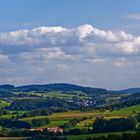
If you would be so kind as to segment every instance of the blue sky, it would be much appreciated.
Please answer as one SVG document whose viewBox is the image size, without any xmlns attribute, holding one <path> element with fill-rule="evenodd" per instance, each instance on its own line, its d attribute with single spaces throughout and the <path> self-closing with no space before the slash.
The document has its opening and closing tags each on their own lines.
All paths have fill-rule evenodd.
<svg viewBox="0 0 140 140">
<path fill-rule="evenodd" d="M 140 1 L 138 0 L 80 0 L 11 0 L 1 0 L 0 9 L 0 70 L 1 84 L 6 84 L 6 83 L 19 85 L 28 84 L 37 84 L 59 82 L 73 83 L 87 86 L 102 87 L 112 89 L 116 89 L 140 86 L 139 70 L 140 50 L 140 7 Z"/>
<path fill-rule="evenodd" d="M 18 0 L 12 0 L 14 1 L 6 0 L 1 0 L 0 9 L 0 15 L 1 25 L 0 29 L 3 30 L 7 30 L 7 29 L 11 30 L 15 28 L 20 28 L 22 24 L 23 27 L 28 25 L 33 26 L 43 25 L 54 26 L 59 25 L 67 27 L 72 27 L 80 25 L 89 23 L 101 28 L 108 28 L 106 29 L 114 28 L 118 28 L 118 27 L 133 23 L 133 21 L 128 20 L 126 21 L 122 18 L 120 17 L 133 13 L 139 13 L 140 9 L 139 10 L 140 1 L 138 0 L 116 0 L 118 1 L 110 0 L 69 0 L 71 1 L 63 0 L 25 0 L 24 1 Z M 14 27 L 14 24 L 18 26 Z M 10 26 L 11 23 L 11 28 Z"/>
</svg>

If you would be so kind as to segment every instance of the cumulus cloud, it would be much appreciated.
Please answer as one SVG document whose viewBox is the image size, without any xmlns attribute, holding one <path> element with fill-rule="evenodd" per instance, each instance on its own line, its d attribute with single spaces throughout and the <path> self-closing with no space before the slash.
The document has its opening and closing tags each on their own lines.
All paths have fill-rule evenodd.
<svg viewBox="0 0 140 140">
<path fill-rule="evenodd" d="M 41 61 L 45 62 L 48 62 L 52 60 L 56 60 L 71 61 L 76 61 L 77 59 L 78 58 L 72 55 L 68 54 L 67 54 L 60 48 L 41 48 L 37 49 L 33 50 L 35 51 L 29 52 L 24 52 L 19 55 L 19 58 L 23 60 L 27 60 L 30 63 L 37 62 L 35 61 L 43 62 Z"/>
<path fill-rule="evenodd" d="M 43 26 L 35 28 L 31 30 L 19 30 L 11 32 L 0 33 L 0 46 L 3 46 L 4 50 L 6 48 L 12 48 L 19 51 L 18 57 L 23 60 L 24 59 L 30 61 L 28 62 L 43 61 L 58 60 L 72 61 L 76 61 L 85 59 L 84 62 L 91 63 L 101 63 L 105 62 L 105 58 L 109 57 L 113 57 L 138 56 L 140 53 L 140 37 L 136 37 L 131 34 L 126 33 L 123 31 L 118 32 L 108 31 L 102 30 L 94 27 L 94 26 L 87 24 L 78 27 L 72 28 L 66 28 L 59 26 L 55 27 L 51 27 Z M 18 48 L 23 48 L 21 49 Z M 94 58 L 99 58 L 97 59 Z"/>
<path fill-rule="evenodd" d="M 90 25 L 86 24 L 87 25 L 82 25 L 76 28 L 64 28 L 59 26 L 57 27 L 46 27 L 44 26 L 32 29 L 33 30 L 19 30 L 11 32 L 5 33 L 0 33 L 0 43 L 4 44 L 13 45 L 33 45 L 46 44 L 55 45 L 69 43 L 74 41 L 78 43 L 78 41 L 81 42 L 85 41 L 92 42 L 93 42 L 96 37 L 110 42 L 127 41 L 132 41 L 134 37 L 130 34 L 128 34 L 122 31 L 118 32 L 107 31 L 101 30 Z"/>
<path fill-rule="evenodd" d="M 0 33 L 0 44 L 3 46 L 11 46 L 18 47 L 23 46 L 26 48 L 31 46 L 33 47 L 37 47 L 41 48 L 43 47 L 47 48 L 56 47 L 67 47 L 66 49 L 70 50 L 71 48 L 69 47 L 75 46 L 77 49 L 79 45 L 81 48 L 86 46 L 87 52 L 89 48 L 89 51 L 93 50 L 97 52 L 98 54 L 103 53 L 101 54 L 106 53 L 106 50 L 111 53 L 115 54 L 122 53 L 126 54 L 135 53 L 139 53 L 139 51 L 140 37 L 134 37 L 133 35 L 126 33 L 123 31 L 118 32 L 106 31 L 93 27 L 92 25 L 86 24 L 87 25 L 82 25 L 78 27 L 74 28 L 66 28 L 58 26 L 59 27 L 48 27 L 44 26 L 32 29 L 33 30 L 19 30 L 11 32 L 4 33 Z"/>
<path fill-rule="evenodd" d="M 96 37 L 100 39 L 102 39 L 106 41 L 112 42 L 127 41 L 131 41 L 133 40 L 133 36 L 130 34 L 128 34 L 122 31 L 118 32 L 106 31 L 98 29 L 90 25 L 83 25 L 78 28 L 80 33 L 80 39 L 82 40 L 86 40 L 92 42 L 95 38 Z"/>
<path fill-rule="evenodd" d="M 71 30 L 63 28 L 64 27 L 47 27 L 43 26 L 41 27 L 35 28 L 31 30 L 19 30 L 11 32 L 5 33 L 0 33 L 0 44 L 5 45 L 16 46 L 20 47 L 18 46 L 26 45 L 30 46 L 45 45 L 60 45 L 68 43 L 72 43 L 75 39 L 73 39 L 74 37 L 73 33 Z"/>
<path fill-rule="evenodd" d="M 54 27 L 41 26 L 30 30 L 19 30 L 11 32 L 0 33 L 0 46 L 2 46 L 3 50 L 8 49 L 13 49 L 15 53 L 17 48 L 18 52 L 15 56 L 13 54 L 9 54 L 11 58 L 11 55 L 14 59 L 18 59 L 21 61 L 25 61 L 29 63 L 42 62 L 47 62 L 55 60 L 60 61 L 73 61 L 77 62 L 81 61 L 89 63 L 104 63 L 108 57 L 115 57 L 138 56 L 140 53 L 140 37 L 136 37 L 131 34 L 126 33 L 123 31 L 117 32 L 101 30 L 89 24 L 85 24 L 78 27 L 72 28 L 65 28 L 60 26 Z M 1 59 L 5 59 L 5 61 L 8 61 L 8 56 L 1 56 Z"/>
<path fill-rule="evenodd" d="M 136 66 L 138 67 L 140 55 L 140 36 L 135 36 L 132 34 L 127 33 L 123 31 L 115 32 L 110 30 L 106 31 L 107 30 L 100 29 L 88 24 L 72 28 L 65 28 L 60 26 L 54 27 L 49 27 L 43 26 L 39 27 L 29 30 L 20 30 L 9 32 L 0 32 L 0 64 L 4 64 L 8 62 L 12 62 L 13 63 L 4 66 L 0 65 L 0 73 L 5 72 L 5 75 L 0 75 L 7 78 L 4 79 L 14 79 L 27 82 L 30 81 L 31 83 L 35 81 L 39 82 L 39 84 L 41 80 L 44 84 L 45 81 L 52 82 L 60 82 L 55 80 L 60 78 L 63 83 L 63 80 L 68 81 L 68 80 L 78 82 L 82 81 L 89 84 L 100 79 L 107 79 L 107 80 L 114 81 L 113 75 L 119 75 L 121 70 L 125 71 L 123 74 L 128 73 L 128 75 L 126 74 L 126 80 L 127 78 L 129 74 L 125 69 L 129 67 L 129 70 L 134 71 L 131 66 Z M 11 71 L 10 70 L 5 71 L 7 67 L 15 69 Z M 104 85 L 109 82 L 103 80 L 102 83 Z M 8 71 L 12 72 L 11 75 L 7 72 Z M 120 72 L 116 72 L 116 68 Z M 112 74 L 110 77 L 110 72 Z"/>
</svg>

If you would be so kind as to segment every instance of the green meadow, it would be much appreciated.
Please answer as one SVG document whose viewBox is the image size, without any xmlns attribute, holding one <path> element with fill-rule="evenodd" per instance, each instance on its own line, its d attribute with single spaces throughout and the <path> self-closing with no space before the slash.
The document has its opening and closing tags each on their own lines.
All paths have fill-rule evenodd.
<svg viewBox="0 0 140 140">
<path fill-rule="evenodd" d="M 71 111 L 59 113 L 53 113 L 52 115 L 46 116 L 40 116 L 24 118 L 21 120 L 27 121 L 31 121 L 33 119 L 45 118 L 45 117 L 49 118 L 50 122 L 48 125 L 44 126 L 43 127 L 43 128 L 48 127 L 55 127 L 60 126 L 67 122 L 71 119 L 76 118 L 81 118 L 86 117 L 87 119 L 77 124 L 76 128 L 86 128 L 94 122 L 97 117 L 103 117 L 107 119 L 129 117 L 129 116 L 133 116 L 137 113 L 140 112 L 140 105 L 135 105 L 135 106 L 124 108 L 119 110 L 109 111 L 97 111 L 99 110 L 95 111 L 89 112 Z"/>
<path fill-rule="evenodd" d="M 117 135 L 121 135 L 124 133 L 122 132 L 113 132 L 109 133 L 104 133 L 90 134 L 85 134 L 81 135 L 83 134 L 79 135 L 71 135 L 67 136 L 68 140 L 86 140 L 84 139 L 91 137 L 89 138 L 98 137 L 105 136 L 106 137 L 111 134 L 112 135 L 113 134 Z M 127 133 L 135 133 L 133 132 L 124 132 Z"/>
<path fill-rule="evenodd" d="M 10 105 L 11 104 L 5 101 L 1 100 L 0 101 L 0 109 L 1 109 Z"/>
<path fill-rule="evenodd" d="M 68 93 L 68 94 L 55 91 L 52 92 L 48 92 L 44 93 L 43 91 L 43 93 L 39 92 L 41 93 L 33 92 L 29 92 L 25 93 L 24 91 L 24 94 L 32 95 L 36 95 L 40 97 L 46 97 L 59 98 L 59 99 L 63 98 L 67 99 L 78 98 L 80 99 L 85 98 L 91 98 L 87 96 L 82 94 L 81 93 L 77 91 L 77 92 Z M 23 93 L 21 92 L 15 92 L 15 94 L 18 94 L 16 95 Z M 33 98 L 32 96 L 31 98 Z"/>
</svg>

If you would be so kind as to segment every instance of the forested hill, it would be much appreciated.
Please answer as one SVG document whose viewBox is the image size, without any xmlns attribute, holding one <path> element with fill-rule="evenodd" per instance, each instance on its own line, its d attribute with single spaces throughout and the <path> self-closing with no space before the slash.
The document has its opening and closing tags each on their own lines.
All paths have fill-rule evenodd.
<svg viewBox="0 0 140 140">
<path fill-rule="evenodd" d="M 13 85 L 2 85 L 1 84 L 0 89 L 3 89 L 12 91 L 25 92 L 34 91 L 39 92 L 37 91 L 42 92 L 44 91 L 45 92 L 55 91 L 59 91 L 67 93 L 77 91 L 91 95 L 94 94 L 94 95 L 101 94 L 109 94 L 110 92 L 108 90 L 100 88 L 96 88 L 86 87 L 70 84 L 62 83 L 54 83 L 56 84 L 51 84 L 37 85 L 33 85 L 19 86 L 17 87 Z"/>
<path fill-rule="evenodd" d="M 45 92 L 58 91 L 68 93 L 77 91 L 87 94 L 91 96 L 104 94 L 117 93 L 125 94 L 132 93 L 140 93 L 140 88 L 132 88 L 121 90 L 111 91 L 106 89 L 100 88 L 86 87 L 72 84 L 62 83 L 55 83 L 53 84 L 36 85 L 14 86 L 15 85 L 0 85 L 0 92 L 7 91 L 25 92 L 29 92 L 33 91 L 38 92 Z"/>
<path fill-rule="evenodd" d="M 129 89 L 120 90 L 116 92 L 123 93 L 125 94 L 126 92 L 126 94 L 131 93 L 140 93 L 140 88 L 127 88 Z"/>
</svg>

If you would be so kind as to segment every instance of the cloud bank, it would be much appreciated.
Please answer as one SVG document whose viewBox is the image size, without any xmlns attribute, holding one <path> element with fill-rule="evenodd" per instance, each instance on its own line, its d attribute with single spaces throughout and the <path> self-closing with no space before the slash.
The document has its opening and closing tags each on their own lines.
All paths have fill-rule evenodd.
<svg viewBox="0 0 140 140">
<path fill-rule="evenodd" d="M 74 82 L 85 85 L 89 84 L 94 86 L 94 84 L 98 83 L 97 86 L 111 87 L 115 86 L 110 83 L 106 83 L 105 78 L 116 83 L 119 79 L 115 81 L 111 76 L 107 77 L 103 75 L 109 72 L 107 71 L 112 71 L 112 75 L 117 74 L 124 77 L 126 76 L 126 81 L 132 78 L 131 76 L 127 77 L 130 72 L 126 69 L 130 68 L 128 69 L 135 74 L 133 67 L 139 65 L 140 51 L 140 37 L 127 33 L 123 31 L 116 32 L 112 31 L 107 31 L 100 29 L 88 24 L 73 28 L 66 28 L 59 26 L 55 27 L 51 27 L 43 26 L 35 28 L 31 30 L 20 30 L 9 32 L 0 32 L 0 67 L 3 67 L 5 70 L 5 75 L 1 75 L 3 80 L 0 82 L 9 82 L 22 84 L 31 83 L 35 81 L 36 83 L 55 82 Z M 12 73 L 13 74 L 9 75 L 9 70 L 6 71 L 7 67 L 12 68 Z M 61 70 L 66 72 L 62 76 Z M 96 80 L 89 80 L 92 76 Z M 125 74 L 121 73 L 122 69 Z M 45 79 L 43 75 L 47 75 Z M 98 69 L 105 71 L 98 71 Z M 139 82 L 140 79 L 135 80 Z M 8 66 L 2 66 L 4 64 Z M 66 73 L 68 71 L 68 76 Z M 118 69 L 117 71 L 114 69 Z"/>
</svg>

